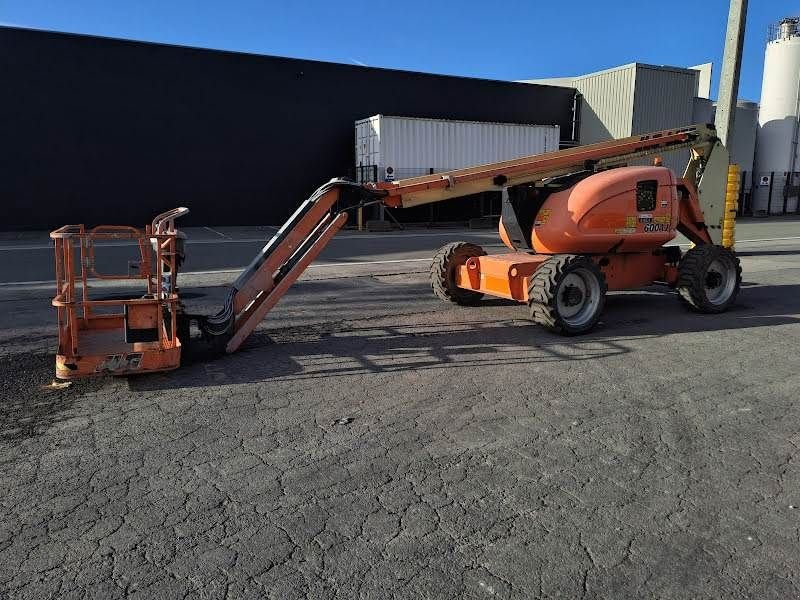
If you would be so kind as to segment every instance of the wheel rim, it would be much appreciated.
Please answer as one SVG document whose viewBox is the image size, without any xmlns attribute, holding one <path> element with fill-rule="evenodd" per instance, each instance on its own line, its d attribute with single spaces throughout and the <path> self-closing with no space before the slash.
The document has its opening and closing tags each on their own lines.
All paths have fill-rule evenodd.
<svg viewBox="0 0 800 600">
<path fill-rule="evenodd" d="M 715 259 L 710 263 L 706 273 L 705 282 L 705 290 L 706 296 L 709 302 L 715 305 L 723 304 L 730 298 L 734 291 L 736 284 L 736 280 L 735 267 L 726 261 Z"/>
<path fill-rule="evenodd" d="M 567 273 L 560 283 L 557 294 L 557 306 L 559 315 L 566 324 L 573 327 L 580 327 L 590 322 L 596 313 L 600 300 L 600 285 L 594 274 L 588 269 L 581 267 Z"/>
</svg>

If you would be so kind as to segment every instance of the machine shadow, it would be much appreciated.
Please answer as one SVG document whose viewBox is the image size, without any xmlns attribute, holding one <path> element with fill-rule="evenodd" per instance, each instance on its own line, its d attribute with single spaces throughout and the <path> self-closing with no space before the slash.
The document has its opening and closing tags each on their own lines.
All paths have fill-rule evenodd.
<svg viewBox="0 0 800 600">
<path fill-rule="evenodd" d="M 653 286 L 643 291 L 609 294 L 603 319 L 591 334 L 575 337 L 565 337 L 550 333 L 524 320 L 526 307 L 495 301 L 468 310 L 475 320 L 439 321 L 420 325 L 358 326 L 328 323 L 257 331 L 238 353 L 215 358 L 197 357 L 189 364 L 174 372 L 129 378 L 130 388 L 141 391 L 276 381 L 311 380 L 342 376 L 408 372 L 412 371 L 565 361 L 600 360 L 633 352 L 630 341 L 679 333 L 720 331 L 800 323 L 800 285 L 744 287 L 736 304 L 728 312 L 717 315 L 694 314 L 682 307 L 673 291 Z M 495 309 L 490 321 L 479 321 L 481 307 L 507 305 L 515 312 L 499 320 Z"/>
<path fill-rule="evenodd" d="M 615 341 L 597 340 L 569 341 L 566 345 L 561 338 L 538 331 L 532 336 L 533 327 L 527 322 L 509 319 L 489 322 L 438 322 L 416 326 L 401 325 L 349 328 L 339 331 L 315 333 L 299 327 L 293 331 L 262 331 L 254 333 L 238 353 L 206 361 L 199 361 L 177 371 L 160 375 L 133 377 L 129 379 L 132 390 L 150 391 L 180 387 L 194 387 L 261 382 L 269 380 L 312 380 L 342 376 L 415 371 L 445 368 L 459 368 L 524 363 L 596 359 L 628 353 L 629 348 Z M 284 338 L 296 335 L 298 339 L 282 342 L 273 341 L 277 335 Z"/>
<path fill-rule="evenodd" d="M 75 407 L 83 395 L 98 391 L 105 382 L 103 378 L 93 378 L 76 380 L 62 388 L 45 384 L 53 379 L 53 355 L 49 352 L 24 352 L 2 356 L 0 363 L 0 375 L 3 381 L 3 400 L 0 404 L 0 445 L 7 444 L 12 445 L 42 434 L 52 427 L 75 416 Z"/>
</svg>

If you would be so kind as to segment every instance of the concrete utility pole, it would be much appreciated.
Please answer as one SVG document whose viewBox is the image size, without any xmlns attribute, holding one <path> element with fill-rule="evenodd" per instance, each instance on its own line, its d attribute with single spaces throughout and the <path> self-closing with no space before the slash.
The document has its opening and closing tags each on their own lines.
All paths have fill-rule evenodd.
<svg viewBox="0 0 800 600">
<path fill-rule="evenodd" d="M 723 61 L 718 94 L 715 123 L 718 135 L 724 145 L 731 149 L 732 136 L 737 100 L 747 7 L 747 0 L 731 0 L 727 25 Z"/>
</svg>

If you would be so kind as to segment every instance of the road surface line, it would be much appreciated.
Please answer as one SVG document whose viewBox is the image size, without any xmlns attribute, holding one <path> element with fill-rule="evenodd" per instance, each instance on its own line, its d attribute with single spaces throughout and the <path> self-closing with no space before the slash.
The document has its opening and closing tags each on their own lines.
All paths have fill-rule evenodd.
<svg viewBox="0 0 800 600">
<path fill-rule="evenodd" d="M 377 235 L 347 235 L 335 237 L 330 242 L 345 240 L 403 239 L 418 237 L 441 237 L 449 235 L 444 233 L 399 234 Z M 186 239 L 185 245 L 215 244 L 240 243 L 259 243 L 264 244 L 268 242 L 271 237 L 235 239 L 228 237 L 224 239 L 198 240 Z M 0 246 L 0 251 L 50 250 L 54 247 L 49 244 L 45 245 Z M 123 243 L 119 242 L 97 245 L 101 248 L 135 246 L 136 242 L 129 242 Z M 494 235 L 494 232 L 477 233 L 461 231 L 457 236 L 464 237 Z M 225 235 L 216 231 L 220 235 Z"/>
<path fill-rule="evenodd" d="M 394 264 L 410 262 L 430 262 L 432 258 L 413 258 L 411 259 L 404 259 L 377 261 L 342 263 L 323 263 L 310 265 L 309 268 L 321 268 L 336 267 L 359 266 L 389 264 Z M 243 265 L 242 267 L 236 268 L 205 271 L 194 271 L 180 272 L 179 276 L 221 274 L 241 272 L 247 265 Z M 54 284 L 54 280 L 37 280 L 33 281 L 26 281 L 6 282 L 0 283 L 0 285 L 29 285 Z"/>
<path fill-rule="evenodd" d="M 331 242 L 350 240 L 396 239 L 415 237 L 440 237 L 446 234 L 409 234 L 407 235 L 395 235 L 383 236 L 379 235 L 369 236 L 348 236 L 334 237 Z M 267 239 L 263 238 L 231 239 L 230 238 L 215 240 L 187 240 L 186 245 L 241 243 L 266 243 Z M 0 251 L 52 250 L 52 245 L 28 245 L 26 246 L 0 246 Z M 800 236 L 764 238 L 745 240 L 736 240 L 735 244 L 748 243 L 800 240 Z M 111 243 L 97 246 L 101 248 L 108 247 L 116 247 L 135 246 L 135 243 Z M 489 235 L 489 233 L 471 233 L 462 231 L 456 235 L 463 237 Z"/>
<path fill-rule="evenodd" d="M 800 239 L 800 236 L 796 236 L 792 237 L 788 237 L 768 238 L 755 239 L 745 240 L 734 240 L 735 244 L 743 243 L 760 242 L 772 241 L 789 240 L 795 240 Z"/>
<path fill-rule="evenodd" d="M 403 263 L 412 262 L 430 262 L 432 258 L 415 258 L 413 259 L 403 259 L 378 261 L 360 262 L 338 263 L 313 263 L 306 269 L 315 268 L 343 267 L 354 266 L 360 266 Z M 229 273 L 237 273 L 242 271 L 246 266 L 239 268 L 205 271 L 184 272 L 179 275 L 203 275 Z"/>
<path fill-rule="evenodd" d="M 223 233 L 216 230 L 210 227 L 207 226 L 203 228 L 225 239 L 230 239 L 228 236 Z"/>
<path fill-rule="evenodd" d="M 51 285 L 55 288 L 55 279 L 48 280 L 37 280 L 27 281 L 5 282 L 1 282 L 0 286 L 31 285 L 38 285 L 47 284 Z"/>
</svg>

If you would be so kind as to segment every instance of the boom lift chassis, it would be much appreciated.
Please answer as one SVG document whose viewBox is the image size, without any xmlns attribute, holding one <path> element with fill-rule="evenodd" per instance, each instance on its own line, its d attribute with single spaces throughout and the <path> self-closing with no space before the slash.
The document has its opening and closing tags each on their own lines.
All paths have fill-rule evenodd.
<svg viewBox="0 0 800 600">
<path fill-rule="evenodd" d="M 532 319 L 561 333 L 581 333 L 595 324 L 606 289 L 626 289 L 660 281 L 676 286 L 692 307 L 709 313 L 724 310 L 739 288 L 740 272 L 737 261 L 722 283 L 711 280 L 715 263 L 730 263 L 731 258 L 716 251 L 691 257 L 705 271 L 681 287 L 681 251 L 657 246 L 625 252 L 624 243 L 633 246 L 637 238 L 611 232 L 621 240 L 602 251 L 538 251 L 531 242 L 544 218 L 518 198 L 517 190 L 568 189 L 568 183 L 612 170 L 649 155 L 686 148 L 692 153 L 684 175 L 669 189 L 678 190 L 667 238 L 677 230 L 699 247 L 720 249 L 733 222 L 732 190 L 728 175 L 728 154 L 717 138 L 712 126 L 697 125 L 399 181 L 361 185 L 337 178 L 320 187 L 301 205 L 233 283 L 221 310 L 212 316 L 186 315 L 178 294 L 177 275 L 183 256 L 183 238 L 173 221 L 189 211 L 183 207 L 157 216 L 148 227 L 99 226 L 88 230 L 82 225 L 65 226 L 50 234 L 55 243 L 57 294 L 52 303 L 57 308 L 59 341 L 56 363 L 56 377 L 66 379 L 106 373 L 125 374 L 170 370 L 180 365 L 181 347 L 189 338 L 189 321 L 195 321 L 206 340 L 218 350 L 233 353 L 347 221 L 351 209 L 381 203 L 392 208 L 410 207 L 491 190 L 503 192 L 505 229 L 501 226 L 501 236 L 514 252 L 490 256 L 472 244 L 458 243 L 443 247 L 432 263 L 432 285 L 438 297 L 469 305 L 486 293 L 530 304 Z M 110 239 L 136 242 L 141 253 L 137 273 L 113 276 L 99 274 L 95 268 L 95 244 Z M 92 300 L 89 294 L 94 280 L 145 283 L 144 295 L 125 299 Z M 728 286 L 724 302 L 716 304 L 698 296 L 705 286 Z M 588 321 L 579 313 L 591 309 Z M 73 267 L 78 256 L 80 269 Z"/>
</svg>

